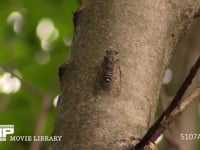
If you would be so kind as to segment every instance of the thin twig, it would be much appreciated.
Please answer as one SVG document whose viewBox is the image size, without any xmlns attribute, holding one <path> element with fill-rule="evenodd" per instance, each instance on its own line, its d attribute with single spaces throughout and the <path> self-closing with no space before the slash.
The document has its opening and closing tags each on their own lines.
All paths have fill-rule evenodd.
<svg viewBox="0 0 200 150">
<path fill-rule="evenodd" d="M 180 105 L 179 105 L 172 111 L 170 115 L 166 120 L 170 120 L 168 121 L 170 122 L 174 120 L 173 118 L 174 118 L 185 110 L 199 95 L 200 97 L 200 87 L 199 87 L 194 90 L 193 91 L 189 96 L 185 98 L 181 101 Z"/>
<path fill-rule="evenodd" d="M 182 146 L 180 140 L 176 137 L 173 136 L 172 133 L 171 134 L 168 130 L 163 133 L 164 135 L 165 140 L 169 142 L 173 147 L 174 148 L 178 150 L 185 150 L 184 146 Z"/>
<path fill-rule="evenodd" d="M 52 104 L 51 101 L 51 97 L 50 95 L 46 95 L 43 100 L 41 113 L 40 114 L 38 118 L 36 123 L 36 127 L 35 131 L 34 136 L 41 136 L 43 134 L 45 125 L 46 125 L 47 119 L 48 119 L 49 111 L 52 105 L 50 104 Z M 39 141 L 37 142 L 34 141 L 31 143 L 30 150 L 40 150 L 42 143 L 42 141 Z"/>
<path fill-rule="evenodd" d="M 10 99 L 11 95 L 7 94 L 5 95 L 3 95 L 0 101 L 0 113 L 1 113 L 6 110 L 10 102 Z"/>
<path fill-rule="evenodd" d="M 36 126 L 34 134 L 34 136 L 41 136 L 43 134 L 45 127 L 46 124 L 49 116 L 50 114 L 49 112 L 52 106 L 52 98 L 55 91 L 55 84 L 57 83 L 57 79 L 55 79 L 52 83 L 52 84 L 46 95 L 44 96 L 42 100 L 43 102 L 42 101 L 41 111 L 36 122 Z M 40 150 L 42 146 L 43 142 L 42 141 L 34 142 L 34 141 L 31 143 L 30 150 Z"/>
<path fill-rule="evenodd" d="M 177 106 L 171 113 L 168 118 L 166 118 L 165 122 L 169 124 L 176 119 L 176 117 L 186 110 L 186 107 L 187 109 L 190 105 L 190 104 L 194 102 L 199 95 L 200 97 L 200 87 L 199 87 L 194 90 L 193 91 L 189 96 L 185 98 L 181 101 L 180 105 Z M 175 137 L 171 137 L 167 139 L 174 145 L 178 147 L 179 147 L 180 150 L 184 149 L 185 148 L 181 147 L 180 143 Z M 168 134 L 163 134 L 166 135 L 171 136 Z"/>
<path fill-rule="evenodd" d="M 168 118 L 171 118 L 171 113 L 174 113 L 174 109 L 175 111 L 176 107 L 178 107 L 180 106 L 182 98 L 188 88 L 192 82 L 192 81 L 195 76 L 197 72 L 200 67 L 200 57 L 199 57 L 195 64 L 192 67 L 188 75 L 178 91 L 176 95 L 169 106 L 168 107 L 163 113 L 160 117 L 151 127 L 146 134 L 141 140 L 135 147 L 136 150 L 141 150 L 146 146 L 144 145 L 148 145 L 148 143 L 152 142 L 154 143 L 158 137 L 162 134 L 167 127 L 168 127 L 172 120 Z"/>
</svg>

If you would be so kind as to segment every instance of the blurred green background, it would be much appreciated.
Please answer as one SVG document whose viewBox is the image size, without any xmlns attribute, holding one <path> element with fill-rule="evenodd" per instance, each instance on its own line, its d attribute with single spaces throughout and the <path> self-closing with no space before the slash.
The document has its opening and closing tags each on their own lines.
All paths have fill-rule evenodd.
<svg viewBox="0 0 200 150">
<path fill-rule="evenodd" d="M 60 65 L 64 62 L 68 55 L 73 33 L 73 21 L 72 23 L 73 14 L 77 9 L 79 4 L 77 0 L 7 0 L 1 0 L 0 3 L 0 82 L 0 124 L 15 124 L 15 132 L 13 136 L 51 135 L 54 121 L 56 100 L 59 93 L 59 81 L 57 73 Z M 48 149 L 49 143 L 45 142 L 41 143 L 37 142 L 10 142 L 0 142 L 0 150 L 25 150 L 29 149 L 36 150 L 40 149 L 44 150 Z"/>
</svg>

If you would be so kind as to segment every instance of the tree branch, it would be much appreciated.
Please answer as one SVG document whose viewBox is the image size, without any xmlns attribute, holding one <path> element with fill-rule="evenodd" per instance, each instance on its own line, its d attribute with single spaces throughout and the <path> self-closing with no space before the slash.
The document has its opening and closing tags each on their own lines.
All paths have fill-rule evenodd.
<svg viewBox="0 0 200 150">
<path fill-rule="evenodd" d="M 163 113 L 160 117 L 152 126 L 141 140 L 135 147 L 136 150 L 139 150 L 144 148 L 144 146 L 151 142 L 153 142 L 153 144 L 156 140 L 164 131 L 175 118 L 178 114 L 179 114 L 184 110 L 185 110 L 188 105 L 199 95 L 200 91 L 200 90 L 198 87 L 187 99 L 186 97 L 186 102 L 184 99 L 182 102 L 182 98 L 188 88 L 192 82 L 192 81 L 196 74 L 200 66 L 200 56 L 194 65 L 191 69 L 190 72 L 181 86 L 176 95 L 169 106 Z"/>
</svg>

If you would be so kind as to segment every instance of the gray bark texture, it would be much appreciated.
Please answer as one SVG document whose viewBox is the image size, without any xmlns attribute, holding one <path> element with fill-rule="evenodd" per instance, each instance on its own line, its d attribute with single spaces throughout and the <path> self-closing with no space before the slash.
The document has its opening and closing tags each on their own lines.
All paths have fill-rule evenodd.
<svg viewBox="0 0 200 150">
<path fill-rule="evenodd" d="M 55 142 L 50 146 L 54 150 L 126 150 L 133 143 L 132 139 L 137 138 L 141 138 L 146 132 L 154 120 L 154 116 L 156 109 L 160 88 L 165 70 L 168 65 L 171 55 L 179 40 L 184 34 L 191 22 L 200 5 L 200 0 L 86 0 L 81 2 L 81 6 L 76 14 L 75 21 L 76 23 L 75 32 L 71 49 L 71 55 L 69 59 L 62 68 L 65 70 L 62 76 L 60 101 L 58 105 L 53 135 L 63 136 L 61 142 Z M 96 95 L 93 94 L 97 73 L 106 53 L 105 50 L 114 50 L 119 52 L 119 62 L 121 70 L 121 92 L 119 96 L 114 96 L 105 92 L 100 92 Z"/>
</svg>

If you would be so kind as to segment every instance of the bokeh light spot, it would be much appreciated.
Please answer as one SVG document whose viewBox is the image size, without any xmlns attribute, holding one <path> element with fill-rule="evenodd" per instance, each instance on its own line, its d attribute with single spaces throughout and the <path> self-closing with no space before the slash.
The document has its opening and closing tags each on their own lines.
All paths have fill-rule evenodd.
<svg viewBox="0 0 200 150">
<path fill-rule="evenodd" d="M 37 27 L 36 32 L 37 35 L 40 40 L 42 49 L 45 51 L 47 51 L 51 50 L 51 43 L 58 38 L 59 34 L 58 29 L 54 26 L 54 22 L 50 19 L 48 18 L 44 18 L 40 20 Z"/>
<path fill-rule="evenodd" d="M 156 144 L 160 143 L 163 139 L 163 135 L 160 135 L 156 141 L 155 142 Z"/>
<path fill-rule="evenodd" d="M 167 84 L 171 82 L 173 75 L 172 70 L 168 68 L 167 68 L 165 72 L 165 74 L 163 80 L 163 84 Z"/>
<path fill-rule="evenodd" d="M 59 99 L 59 95 L 58 95 L 54 98 L 53 103 L 53 105 L 56 107 L 58 103 Z"/>
<path fill-rule="evenodd" d="M 71 38 L 67 37 L 63 39 L 64 43 L 66 46 L 70 47 L 72 43 L 72 38 L 70 37 Z"/>
<path fill-rule="evenodd" d="M 35 59 L 37 62 L 39 64 L 44 65 L 42 64 L 47 64 L 50 60 L 50 56 L 49 52 L 40 51 L 35 54 Z"/>
<path fill-rule="evenodd" d="M 19 79 L 15 77 L 13 77 L 10 73 L 6 72 L 5 72 L 1 74 L 0 77 L 0 92 L 7 94 L 14 93 L 15 93 L 20 89 L 21 85 L 21 83 Z"/>
<path fill-rule="evenodd" d="M 7 19 L 7 23 L 13 25 L 13 29 L 15 33 L 20 33 L 21 32 L 24 21 L 23 15 L 18 11 L 13 11 L 15 12 L 11 12 Z"/>
</svg>

